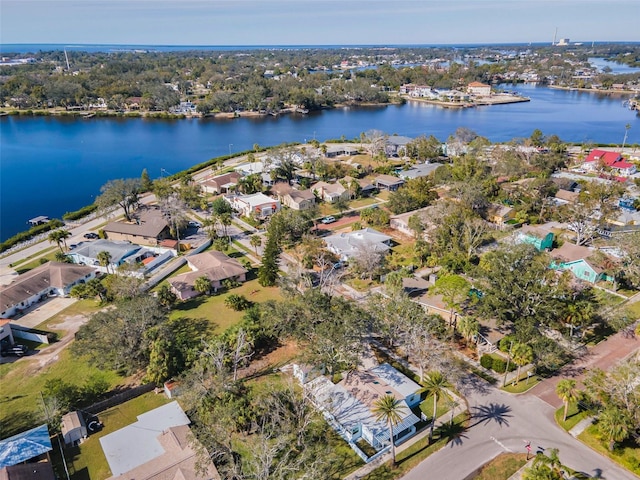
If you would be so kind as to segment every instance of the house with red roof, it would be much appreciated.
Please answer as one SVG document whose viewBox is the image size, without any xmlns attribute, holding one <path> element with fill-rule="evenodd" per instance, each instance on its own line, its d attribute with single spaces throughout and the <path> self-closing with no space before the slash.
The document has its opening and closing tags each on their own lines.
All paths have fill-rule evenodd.
<svg viewBox="0 0 640 480">
<path fill-rule="evenodd" d="M 635 165 L 626 161 L 624 157 L 618 152 L 593 149 L 584 161 L 583 168 L 588 171 L 595 172 L 601 171 L 603 168 L 611 169 L 613 174 L 622 177 L 628 177 L 636 173 L 637 170 Z"/>
<path fill-rule="evenodd" d="M 467 92 L 472 95 L 483 96 L 491 96 L 491 86 L 480 82 L 475 81 L 468 84 L 467 88 Z"/>
</svg>

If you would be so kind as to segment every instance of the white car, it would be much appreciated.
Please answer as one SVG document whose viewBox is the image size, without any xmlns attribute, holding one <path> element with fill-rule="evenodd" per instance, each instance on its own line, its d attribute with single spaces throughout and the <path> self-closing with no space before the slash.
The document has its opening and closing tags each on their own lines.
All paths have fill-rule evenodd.
<svg viewBox="0 0 640 480">
<path fill-rule="evenodd" d="M 321 221 L 322 224 L 330 224 L 336 222 L 336 221 L 335 217 L 331 216 L 326 216 L 328 217 L 324 217 Z"/>
</svg>

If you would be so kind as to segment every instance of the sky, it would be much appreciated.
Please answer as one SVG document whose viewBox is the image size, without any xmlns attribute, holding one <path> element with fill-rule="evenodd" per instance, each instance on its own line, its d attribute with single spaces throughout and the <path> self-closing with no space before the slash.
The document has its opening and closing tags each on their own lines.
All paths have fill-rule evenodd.
<svg viewBox="0 0 640 480">
<path fill-rule="evenodd" d="M 557 37 L 580 42 L 603 41 L 640 41 L 640 0 L 306 0 L 235 0 L 229 1 L 207 0 L 0 0 L 0 42 L 4 44 L 24 43 L 158 45 L 353 45 L 448 44 L 552 42 L 557 28 Z"/>
</svg>

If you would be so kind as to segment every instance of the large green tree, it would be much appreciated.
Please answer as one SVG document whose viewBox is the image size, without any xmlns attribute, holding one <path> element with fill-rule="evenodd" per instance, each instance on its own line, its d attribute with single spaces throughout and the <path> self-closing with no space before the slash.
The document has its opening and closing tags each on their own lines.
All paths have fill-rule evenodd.
<svg viewBox="0 0 640 480">
<path fill-rule="evenodd" d="M 132 218 L 131 215 L 133 210 L 139 201 L 139 194 L 141 190 L 140 183 L 140 179 L 118 179 L 111 180 L 101 187 L 101 193 L 96 199 L 96 204 L 101 209 L 107 209 L 118 204 L 123 209 L 125 217 L 130 222 Z"/>
</svg>

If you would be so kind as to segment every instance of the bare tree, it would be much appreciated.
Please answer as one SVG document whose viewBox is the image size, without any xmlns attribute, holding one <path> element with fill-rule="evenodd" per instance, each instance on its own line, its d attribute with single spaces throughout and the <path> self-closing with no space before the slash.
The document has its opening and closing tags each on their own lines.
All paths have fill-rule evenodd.
<svg viewBox="0 0 640 480">
<path fill-rule="evenodd" d="M 356 248 L 356 253 L 350 260 L 351 269 L 362 278 L 367 278 L 371 280 L 382 265 L 383 257 L 383 253 L 377 248 L 376 244 L 368 243 L 361 243 Z"/>
<path fill-rule="evenodd" d="M 165 199 L 160 202 L 160 208 L 164 217 L 167 221 L 173 234 L 178 242 L 177 249 L 178 253 L 180 250 L 180 231 L 184 228 L 188 221 L 187 214 L 187 207 L 184 202 L 177 194 L 173 193 Z"/>
<path fill-rule="evenodd" d="M 248 341 L 245 330 L 241 328 L 237 331 L 235 348 L 232 354 L 233 381 L 237 381 L 237 373 L 238 367 L 250 358 L 254 353 L 252 344 Z"/>
</svg>

